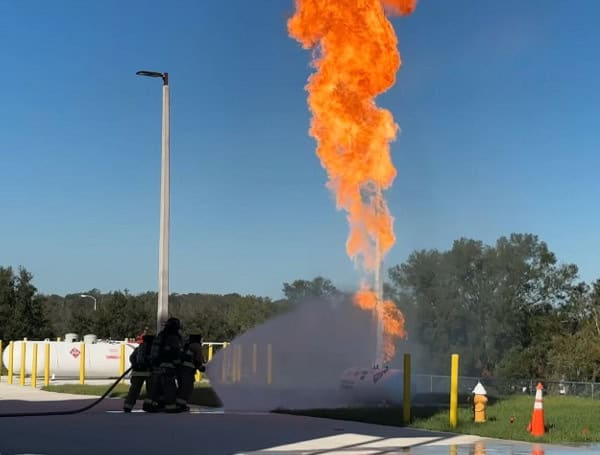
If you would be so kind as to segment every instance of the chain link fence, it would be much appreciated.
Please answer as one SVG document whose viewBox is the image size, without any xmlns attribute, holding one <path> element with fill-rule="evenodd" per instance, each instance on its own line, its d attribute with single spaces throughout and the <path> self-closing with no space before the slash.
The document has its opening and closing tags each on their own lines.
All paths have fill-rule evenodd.
<svg viewBox="0 0 600 455">
<path fill-rule="evenodd" d="M 535 395 L 537 382 L 542 382 L 545 395 L 565 395 L 585 397 L 595 399 L 600 399 L 600 383 L 564 381 L 551 381 L 532 379 L 494 379 L 460 376 L 458 382 L 459 394 L 470 395 L 477 383 L 481 382 L 486 389 L 488 396 L 497 397 L 520 394 Z M 413 387 L 416 394 L 449 394 L 450 388 L 450 376 L 434 375 L 413 375 Z"/>
</svg>

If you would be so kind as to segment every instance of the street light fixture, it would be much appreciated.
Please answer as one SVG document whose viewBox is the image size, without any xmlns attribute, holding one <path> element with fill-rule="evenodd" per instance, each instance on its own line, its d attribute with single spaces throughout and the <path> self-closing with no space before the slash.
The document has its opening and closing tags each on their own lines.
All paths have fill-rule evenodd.
<svg viewBox="0 0 600 455">
<path fill-rule="evenodd" d="M 97 302 L 96 297 L 95 297 L 91 295 L 85 294 L 81 294 L 80 297 L 83 298 L 89 298 L 93 299 L 94 303 L 94 311 L 98 310 L 97 309 Z"/>
<path fill-rule="evenodd" d="M 167 321 L 168 314 L 169 270 L 169 218 L 170 210 L 169 206 L 170 198 L 170 115 L 169 79 L 167 72 L 163 73 L 143 70 L 136 72 L 136 75 L 157 78 L 161 78 L 163 82 L 162 127 L 162 150 L 161 173 L 160 229 L 159 242 L 158 306 L 157 309 L 157 334 L 161 329 L 162 325 Z"/>
</svg>

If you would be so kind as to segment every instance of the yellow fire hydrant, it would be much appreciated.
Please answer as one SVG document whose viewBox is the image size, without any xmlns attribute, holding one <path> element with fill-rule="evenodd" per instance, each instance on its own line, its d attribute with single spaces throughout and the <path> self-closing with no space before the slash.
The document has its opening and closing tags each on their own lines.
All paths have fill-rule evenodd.
<svg viewBox="0 0 600 455">
<path fill-rule="evenodd" d="M 486 396 L 487 394 L 486 390 L 479 381 L 473 391 L 475 395 L 473 400 L 474 412 L 474 422 L 479 423 L 486 422 L 486 409 L 488 400 Z"/>
</svg>

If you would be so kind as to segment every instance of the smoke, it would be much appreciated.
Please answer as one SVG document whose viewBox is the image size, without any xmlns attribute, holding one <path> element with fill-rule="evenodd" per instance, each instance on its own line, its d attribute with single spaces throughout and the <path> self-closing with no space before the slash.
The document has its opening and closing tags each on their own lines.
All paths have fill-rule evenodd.
<svg viewBox="0 0 600 455">
<path fill-rule="evenodd" d="M 327 301 L 309 301 L 299 304 L 289 312 L 274 318 L 236 338 L 226 349 L 219 351 L 207 366 L 207 375 L 214 389 L 228 410 L 272 410 L 278 408 L 336 407 L 352 403 L 339 390 L 339 381 L 343 370 L 352 367 L 371 368 L 375 346 L 375 330 L 371 314 L 363 311 L 353 305 L 351 296 L 343 295 Z M 269 348 L 271 353 L 269 362 Z"/>
</svg>

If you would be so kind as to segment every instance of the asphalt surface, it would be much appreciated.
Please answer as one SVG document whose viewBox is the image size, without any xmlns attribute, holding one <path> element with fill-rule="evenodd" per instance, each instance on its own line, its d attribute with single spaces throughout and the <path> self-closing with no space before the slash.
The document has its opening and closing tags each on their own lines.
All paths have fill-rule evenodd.
<svg viewBox="0 0 600 455">
<path fill-rule="evenodd" d="M 233 413 L 212 409 L 196 409 L 194 413 L 176 414 L 148 414 L 141 412 L 121 413 L 122 400 L 108 399 L 85 413 L 65 416 L 0 418 L 0 454 L 94 455 L 117 454 L 186 454 L 229 455 L 237 454 L 270 455 L 330 455 L 334 454 L 353 455 L 413 454 L 484 455 L 588 455 L 600 453 L 596 450 L 533 445 L 492 440 L 469 436 L 461 436 L 410 429 L 306 417 L 264 413 Z M 0 413 L 75 409 L 93 401 L 85 399 L 49 401 L 48 394 L 55 398 L 57 394 L 32 390 L 26 393 L 21 387 L 1 384 L 0 389 Z M 20 388 L 24 396 L 16 400 Z"/>
</svg>

